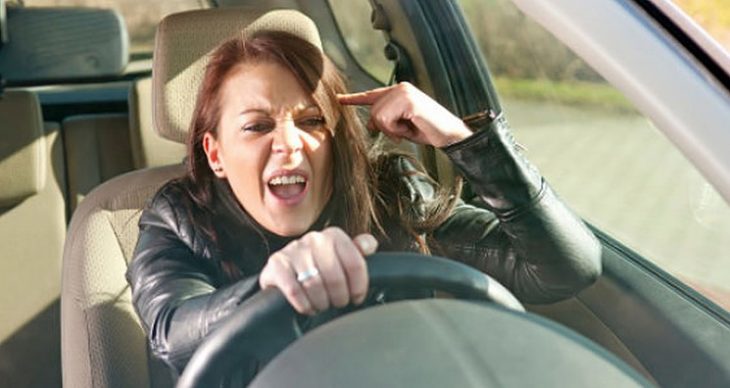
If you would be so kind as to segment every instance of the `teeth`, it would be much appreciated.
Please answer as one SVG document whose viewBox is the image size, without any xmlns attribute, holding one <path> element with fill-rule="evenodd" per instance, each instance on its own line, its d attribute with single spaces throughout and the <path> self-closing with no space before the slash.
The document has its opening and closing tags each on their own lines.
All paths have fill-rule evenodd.
<svg viewBox="0 0 730 388">
<path fill-rule="evenodd" d="M 306 179 L 300 175 L 292 175 L 288 176 L 278 176 L 270 180 L 269 183 L 271 185 L 283 185 L 290 184 L 305 183 Z"/>
</svg>

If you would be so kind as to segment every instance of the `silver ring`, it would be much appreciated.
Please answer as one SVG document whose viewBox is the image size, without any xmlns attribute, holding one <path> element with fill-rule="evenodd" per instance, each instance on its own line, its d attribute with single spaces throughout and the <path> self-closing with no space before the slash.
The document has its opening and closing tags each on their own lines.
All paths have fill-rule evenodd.
<svg viewBox="0 0 730 388">
<path fill-rule="evenodd" d="M 319 275 L 319 270 L 316 268 L 311 268 L 307 270 L 299 273 L 297 273 L 297 281 L 301 283 L 309 279 Z"/>
</svg>

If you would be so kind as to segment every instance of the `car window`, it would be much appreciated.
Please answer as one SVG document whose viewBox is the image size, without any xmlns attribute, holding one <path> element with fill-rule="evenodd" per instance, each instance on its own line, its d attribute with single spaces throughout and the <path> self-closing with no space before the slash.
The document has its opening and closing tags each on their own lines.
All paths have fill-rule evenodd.
<svg viewBox="0 0 730 388">
<path fill-rule="evenodd" d="M 347 47 L 359 65 L 375 79 L 384 85 L 388 81 L 392 72 L 393 66 L 385 57 L 383 53 L 386 41 L 382 34 L 374 33 L 370 20 L 371 10 L 369 2 L 363 1 L 339 0 L 329 0 L 330 6 L 341 34 L 344 38 Z"/>
<path fill-rule="evenodd" d="M 730 2 L 726 0 L 674 0 L 675 4 L 677 5 L 691 17 L 708 33 L 730 53 Z"/>
<path fill-rule="evenodd" d="M 71 6 L 104 8 L 117 10 L 124 17 L 130 40 L 130 53 L 134 56 L 152 56 L 155 32 L 158 23 L 165 15 L 192 9 L 208 8 L 210 6 L 207 0 L 176 0 L 154 1 L 122 0 L 23 0 L 23 4 L 28 7 L 57 6 Z"/>
<path fill-rule="evenodd" d="M 730 310 L 730 207 L 671 143 L 616 90 L 606 82 L 589 66 L 539 26 L 527 18 L 507 0 L 460 0 L 461 7 L 495 80 L 507 117 L 511 123 L 518 141 L 526 146 L 528 156 L 568 205 L 588 221 L 724 307 Z"/>
</svg>

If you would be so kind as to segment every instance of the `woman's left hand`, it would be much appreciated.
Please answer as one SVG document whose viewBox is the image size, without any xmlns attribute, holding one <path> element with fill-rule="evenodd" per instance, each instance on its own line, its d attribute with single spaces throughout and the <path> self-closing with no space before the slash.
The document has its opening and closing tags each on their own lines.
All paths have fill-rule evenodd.
<svg viewBox="0 0 730 388">
<path fill-rule="evenodd" d="M 437 147 L 443 147 L 464 139 L 473 133 L 463 121 L 413 85 L 406 82 L 402 82 L 396 85 L 369 90 L 364 92 L 338 95 L 339 102 L 344 105 L 371 105 L 371 116 L 367 126 L 371 130 L 379 130 L 396 141 L 404 138 L 419 144 L 430 145 Z"/>
</svg>

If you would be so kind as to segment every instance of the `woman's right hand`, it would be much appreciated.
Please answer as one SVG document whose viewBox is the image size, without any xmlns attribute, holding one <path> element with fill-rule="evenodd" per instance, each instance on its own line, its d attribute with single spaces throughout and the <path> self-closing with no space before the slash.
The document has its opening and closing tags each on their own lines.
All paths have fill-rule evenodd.
<svg viewBox="0 0 730 388">
<path fill-rule="evenodd" d="M 363 234 L 351 239 L 341 228 L 332 227 L 319 231 L 310 232 L 271 255 L 261 273 L 259 280 L 261 288 L 276 287 L 280 289 L 288 301 L 298 313 L 310 315 L 335 307 L 344 307 L 350 303 L 359 304 L 363 302 L 367 293 L 369 280 L 364 256 L 374 253 L 378 244 L 376 239 L 370 234 Z"/>
</svg>

